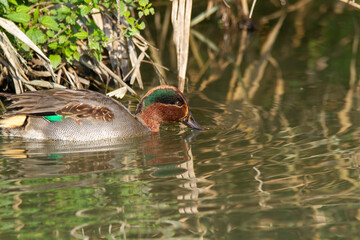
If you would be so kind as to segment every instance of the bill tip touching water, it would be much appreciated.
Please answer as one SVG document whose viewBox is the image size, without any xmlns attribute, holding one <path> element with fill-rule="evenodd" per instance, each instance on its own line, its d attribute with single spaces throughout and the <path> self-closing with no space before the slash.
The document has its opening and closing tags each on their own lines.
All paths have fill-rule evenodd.
<svg viewBox="0 0 360 240">
<path fill-rule="evenodd" d="M 182 93 L 177 88 L 167 85 L 163 85 L 154 88 L 147 92 L 141 100 L 136 110 L 135 115 L 132 115 L 122 104 L 115 100 L 100 93 L 88 90 L 53 89 L 30 92 L 17 95 L 6 93 L 0 93 L 0 97 L 4 99 L 6 110 L 0 117 L 0 128 L 3 135 L 37 139 L 85 141 L 120 138 L 142 135 L 152 132 L 158 132 L 161 123 L 166 122 L 179 122 L 191 128 L 198 130 L 203 129 L 195 120 L 189 108 L 187 101 Z"/>
</svg>

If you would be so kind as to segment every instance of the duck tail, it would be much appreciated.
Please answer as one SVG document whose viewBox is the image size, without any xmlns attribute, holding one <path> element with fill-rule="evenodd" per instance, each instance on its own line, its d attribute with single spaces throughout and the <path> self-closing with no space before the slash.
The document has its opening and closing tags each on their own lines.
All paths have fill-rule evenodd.
<svg viewBox="0 0 360 240">
<path fill-rule="evenodd" d="M 0 118 L 0 128 L 15 128 L 23 126 L 25 124 L 27 117 L 26 115 L 14 115 L 16 116 L 4 117 Z"/>
</svg>

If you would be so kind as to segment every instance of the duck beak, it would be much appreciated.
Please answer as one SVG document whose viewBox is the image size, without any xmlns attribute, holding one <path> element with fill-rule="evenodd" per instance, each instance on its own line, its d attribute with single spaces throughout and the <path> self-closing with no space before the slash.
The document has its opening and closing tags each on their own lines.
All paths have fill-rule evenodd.
<svg viewBox="0 0 360 240">
<path fill-rule="evenodd" d="M 187 116 L 181 120 L 182 123 L 191 128 L 198 130 L 203 130 L 203 128 L 196 122 L 191 113 L 190 111 Z"/>
</svg>

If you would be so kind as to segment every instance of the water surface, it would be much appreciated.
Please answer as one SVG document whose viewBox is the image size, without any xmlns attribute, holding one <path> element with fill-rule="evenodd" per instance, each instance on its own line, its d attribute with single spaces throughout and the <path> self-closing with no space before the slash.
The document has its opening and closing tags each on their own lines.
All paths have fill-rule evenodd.
<svg viewBox="0 0 360 240">
<path fill-rule="evenodd" d="M 0 137 L 0 239 L 265 239 L 359 239 L 360 215 L 360 146 L 360 96 L 358 84 L 359 13 L 334 1 L 325 2 L 307 3 L 297 8 L 290 8 L 290 12 L 282 12 L 266 21 L 269 6 L 259 4 L 255 17 L 258 27 L 257 31 L 245 33 L 238 29 L 224 29 L 212 18 L 194 28 L 189 65 L 189 91 L 186 92 L 194 118 L 206 129 L 200 132 L 173 125 L 165 125 L 158 134 L 124 140 L 88 144 L 35 141 Z M 172 53 L 164 51 L 159 55 L 164 56 L 163 64 L 175 70 Z M 167 77 L 172 84 L 174 76 L 167 72 Z M 156 82 L 156 74 L 148 73 Z"/>
</svg>

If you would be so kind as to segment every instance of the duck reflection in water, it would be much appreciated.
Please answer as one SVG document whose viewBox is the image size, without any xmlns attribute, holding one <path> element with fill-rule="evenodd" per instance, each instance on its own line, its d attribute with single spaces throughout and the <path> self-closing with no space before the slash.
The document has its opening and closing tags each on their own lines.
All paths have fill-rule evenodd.
<svg viewBox="0 0 360 240">
<path fill-rule="evenodd" d="M 6 177 L 17 180 L 16 192 L 18 193 L 17 197 L 21 203 L 26 199 L 25 193 L 48 190 L 52 193 L 56 193 L 60 189 L 71 189 L 70 193 L 77 191 L 84 192 L 88 188 L 105 195 L 108 194 L 112 196 L 110 201 L 106 196 L 107 205 L 101 207 L 101 213 L 97 212 L 99 206 L 89 203 L 83 208 L 71 207 L 71 212 L 76 211 L 76 217 L 87 216 L 107 216 L 110 221 L 105 221 L 74 226 L 71 232 L 71 236 L 103 236 L 99 233 L 95 233 L 93 229 L 112 229 L 110 233 L 119 234 L 122 225 L 118 222 L 125 216 L 120 214 L 118 209 L 128 208 L 133 209 L 120 199 L 133 198 L 135 193 L 121 193 L 121 189 L 127 188 L 141 192 L 140 201 L 151 205 L 157 201 L 153 197 L 161 184 L 154 183 L 150 178 L 179 178 L 184 180 L 173 182 L 175 188 L 185 189 L 168 196 L 178 201 L 178 213 L 183 214 L 193 214 L 198 213 L 197 201 L 193 203 L 183 204 L 190 199 L 198 199 L 200 190 L 197 186 L 197 181 L 193 166 L 193 160 L 191 152 L 191 141 L 198 133 L 193 131 L 187 132 L 187 136 L 172 133 L 161 136 L 157 133 L 146 136 L 127 139 L 126 141 L 94 144 L 90 145 L 48 141 L 18 141 L 18 139 L 0 138 L 1 158 L 7 161 L 8 172 L 13 172 Z M 21 179 L 34 179 L 31 186 Z M 47 177 L 51 178 L 51 181 L 47 181 Z M 158 183 L 165 183 L 161 179 Z M 148 168 L 153 171 L 149 174 Z M 74 196 L 68 196 L 70 200 Z M 145 172 L 140 170 L 145 168 Z M 165 225 L 161 225 L 163 230 Z"/>
<path fill-rule="evenodd" d="M 180 176 L 189 170 L 185 163 L 191 161 L 191 165 L 193 160 L 191 149 L 191 142 L 198 134 L 198 132 L 190 132 L 184 139 L 180 138 L 172 139 L 166 138 L 159 138 L 155 141 L 147 141 L 143 151 L 144 157 L 144 165 L 156 167 L 156 170 L 150 176 L 157 177 L 167 177 Z M 151 137 L 157 137 L 156 135 Z"/>
<path fill-rule="evenodd" d="M 140 164 L 156 167 L 156 169 L 151 175 L 154 177 L 169 177 L 178 175 L 188 170 L 177 166 L 192 159 L 191 155 L 190 142 L 192 133 L 184 139 L 179 135 L 173 136 L 161 136 L 157 133 L 146 136 L 124 139 L 118 141 L 98 142 L 97 144 L 81 143 L 74 143 L 46 141 L 38 141 L 34 140 L 28 141 L 9 141 L 7 138 L 1 146 L 2 157 L 12 161 L 11 166 L 13 173 L 11 177 L 26 177 L 57 176 L 114 170 L 120 170 L 125 167 L 130 168 L 136 167 L 141 168 Z M 13 162 L 11 159 L 17 159 Z"/>
</svg>

